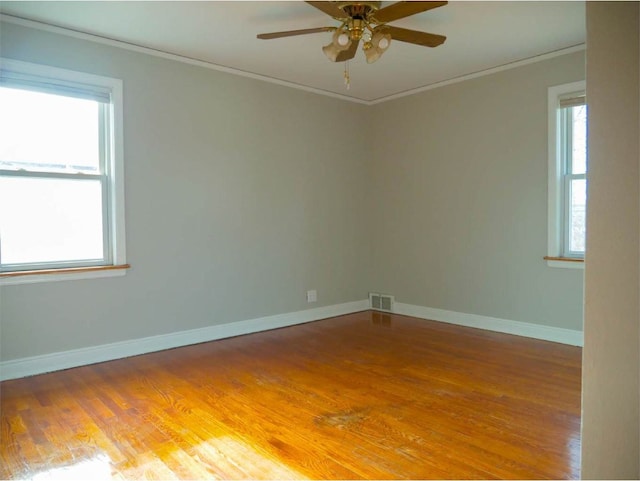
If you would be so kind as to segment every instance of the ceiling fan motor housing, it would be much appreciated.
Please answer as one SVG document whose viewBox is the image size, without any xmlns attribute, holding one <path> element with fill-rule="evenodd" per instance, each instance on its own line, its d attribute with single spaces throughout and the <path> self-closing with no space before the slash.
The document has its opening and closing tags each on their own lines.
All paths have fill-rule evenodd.
<svg viewBox="0 0 640 481">
<path fill-rule="evenodd" d="M 372 14 L 379 9 L 381 3 L 380 1 L 362 2 L 345 2 L 337 2 L 338 7 L 343 11 L 348 18 L 345 23 L 352 41 L 357 41 L 361 39 Z"/>
<path fill-rule="evenodd" d="M 339 8 L 344 11 L 347 16 L 354 18 L 354 17 L 358 18 L 365 19 L 373 12 L 377 11 L 381 5 L 381 1 L 363 1 L 359 2 L 347 1 L 340 1 L 336 3 Z"/>
</svg>

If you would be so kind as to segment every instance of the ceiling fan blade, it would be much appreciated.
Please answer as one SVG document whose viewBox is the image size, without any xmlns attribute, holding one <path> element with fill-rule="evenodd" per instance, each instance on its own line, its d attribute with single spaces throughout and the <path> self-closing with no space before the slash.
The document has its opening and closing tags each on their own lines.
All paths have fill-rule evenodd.
<svg viewBox="0 0 640 481">
<path fill-rule="evenodd" d="M 351 59 L 355 56 L 360 40 L 353 40 L 350 45 L 348 49 L 341 51 L 337 56 L 335 62 L 343 62 Z"/>
<path fill-rule="evenodd" d="M 446 36 L 396 27 L 390 26 L 385 26 L 385 32 L 390 34 L 392 39 L 394 40 L 430 47 L 436 47 L 442 44 L 446 40 Z"/>
<path fill-rule="evenodd" d="M 258 34 L 257 37 L 259 39 L 271 39 L 285 37 L 308 34 L 324 32 L 328 32 L 336 30 L 336 27 L 319 27 L 308 29 L 296 30 L 277 32 Z"/>
<path fill-rule="evenodd" d="M 334 2 L 326 1 L 306 1 L 306 3 L 320 10 L 330 16 L 334 18 L 342 19 L 347 17 L 344 11 L 339 8 Z"/>
<path fill-rule="evenodd" d="M 448 1 L 400 1 L 398 2 L 383 8 L 379 10 L 372 15 L 375 20 L 379 23 L 386 23 L 432 9 L 446 5 Z M 309 3 L 324 3 L 322 2 L 306 2 Z"/>
</svg>

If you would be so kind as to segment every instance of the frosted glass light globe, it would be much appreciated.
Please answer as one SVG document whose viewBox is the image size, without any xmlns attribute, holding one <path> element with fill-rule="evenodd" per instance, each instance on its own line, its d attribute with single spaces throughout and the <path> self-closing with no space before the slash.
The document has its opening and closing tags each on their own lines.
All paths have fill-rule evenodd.
<svg viewBox="0 0 640 481">
<path fill-rule="evenodd" d="M 345 33 L 343 33 L 339 35 L 337 40 L 339 45 L 342 46 L 343 46 L 347 45 L 349 41 L 349 36 Z"/>
</svg>

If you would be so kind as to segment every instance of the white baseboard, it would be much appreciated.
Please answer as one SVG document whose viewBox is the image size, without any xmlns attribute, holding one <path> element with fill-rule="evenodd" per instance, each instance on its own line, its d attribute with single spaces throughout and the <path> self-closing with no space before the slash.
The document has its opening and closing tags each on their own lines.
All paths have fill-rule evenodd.
<svg viewBox="0 0 640 481">
<path fill-rule="evenodd" d="M 370 307 L 368 299 L 328 306 L 190 330 L 90 347 L 0 362 L 0 381 L 18 378 L 127 357 L 230 337 L 295 325 L 341 315 L 368 310 Z M 579 331 L 477 315 L 444 310 L 395 302 L 394 313 L 430 320 L 533 338 L 577 346 L 583 346 L 583 332 Z"/>
<path fill-rule="evenodd" d="M 362 311 L 369 309 L 369 300 L 357 301 L 276 315 L 173 333 L 130 340 L 108 344 L 0 362 L 0 381 L 18 378 L 127 357 L 194 344 L 310 322 L 331 317 Z"/>
<path fill-rule="evenodd" d="M 394 313 L 435 321 L 505 333 L 549 341 L 577 346 L 583 346 L 583 332 L 574 330 L 490 317 L 444 310 L 396 302 L 394 306 Z"/>
</svg>

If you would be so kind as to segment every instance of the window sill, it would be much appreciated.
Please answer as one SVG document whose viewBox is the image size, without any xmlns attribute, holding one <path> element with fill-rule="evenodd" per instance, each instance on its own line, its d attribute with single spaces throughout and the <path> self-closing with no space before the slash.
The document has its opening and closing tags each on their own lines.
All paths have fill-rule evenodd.
<svg viewBox="0 0 640 481">
<path fill-rule="evenodd" d="M 551 267 L 565 268 L 574 269 L 584 269 L 584 259 L 573 258 L 559 257 L 545 256 L 544 258 L 546 261 L 548 266 Z"/>
<path fill-rule="evenodd" d="M 88 279 L 125 276 L 126 270 L 130 268 L 130 264 L 122 264 L 124 265 L 85 267 L 24 271 L 6 272 L 0 273 L 0 286 L 7 285 L 25 284 L 45 282 Z"/>
</svg>

